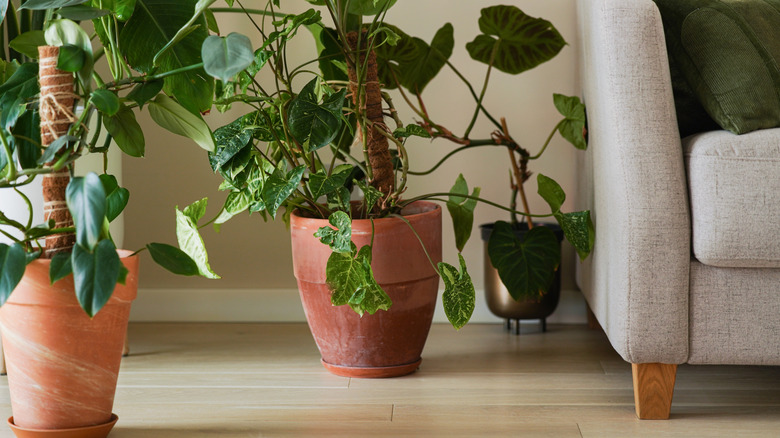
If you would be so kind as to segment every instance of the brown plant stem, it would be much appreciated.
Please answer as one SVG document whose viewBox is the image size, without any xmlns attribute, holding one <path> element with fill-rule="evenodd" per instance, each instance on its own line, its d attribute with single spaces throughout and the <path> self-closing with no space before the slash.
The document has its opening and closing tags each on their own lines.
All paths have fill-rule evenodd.
<svg viewBox="0 0 780 438">
<path fill-rule="evenodd" d="M 378 69 L 376 55 L 373 51 L 366 54 L 364 49 L 370 45 L 365 33 L 360 39 L 357 32 L 350 32 L 347 36 L 348 43 L 351 49 L 360 55 L 355 57 L 358 66 L 365 66 L 365 74 L 362 82 L 364 92 L 362 99 L 358 85 L 361 81 L 358 75 L 356 66 L 352 63 L 348 62 L 349 87 L 354 103 L 358 108 L 358 113 L 363 112 L 365 118 L 370 121 L 372 125 L 384 125 L 384 120 L 381 89 L 378 77 Z M 394 176 L 392 158 L 390 153 L 388 140 L 378 130 L 376 126 L 365 126 L 360 117 L 357 118 L 358 129 L 360 142 L 367 145 L 369 164 L 372 170 L 372 178 L 369 182 L 372 186 L 387 195 L 394 191 Z M 361 50 L 357 49 L 359 39 L 361 43 Z M 361 101 L 363 105 L 360 109 Z"/>
<path fill-rule="evenodd" d="M 40 98 L 41 142 L 43 146 L 47 146 L 63 135 L 67 134 L 69 127 L 74 120 L 73 109 L 75 98 L 73 84 L 73 74 L 56 68 L 59 54 L 59 47 L 41 46 L 39 50 L 39 77 L 41 93 Z M 54 228 L 68 228 L 73 227 L 74 223 L 66 202 L 66 189 L 70 181 L 70 170 L 67 166 L 53 173 L 44 174 L 42 178 L 42 185 L 44 209 L 44 221 L 54 220 Z M 76 239 L 74 233 L 64 233 L 46 236 L 44 258 L 50 258 L 57 253 L 70 251 L 74 245 Z"/>
<path fill-rule="evenodd" d="M 529 175 L 527 171 L 527 153 L 520 152 L 521 157 L 519 165 L 516 159 L 515 150 L 512 146 L 516 146 L 515 142 L 511 140 L 506 120 L 503 116 L 500 120 L 502 127 L 502 135 L 510 146 L 507 147 L 514 177 L 514 181 L 512 189 L 517 191 L 520 195 L 524 211 L 525 211 L 529 230 L 533 228 L 534 224 L 530 216 L 530 210 L 524 188 L 524 182 L 528 179 Z"/>
</svg>

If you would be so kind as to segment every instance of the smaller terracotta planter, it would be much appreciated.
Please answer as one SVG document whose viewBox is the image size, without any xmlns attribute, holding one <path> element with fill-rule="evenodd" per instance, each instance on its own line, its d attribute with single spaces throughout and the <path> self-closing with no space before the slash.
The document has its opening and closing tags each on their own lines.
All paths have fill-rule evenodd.
<svg viewBox="0 0 780 438">
<path fill-rule="evenodd" d="M 312 235 L 321 227 L 328 226 L 328 220 L 307 218 L 293 214 L 291 218 L 291 233 L 294 270 L 307 320 L 322 357 L 322 364 L 333 374 L 351 377 L 396 377 L 414 372 L 418 367 L 431 324 L 438 295 L 439 278 L 425 254 L 417 238 L 406 223 L 397 218 L 374 219 L 374 239 L 372 267 L 376 280 L 394 302 L 389 311 L 379 311 L 372 315 L 366 314 L 362 317 L 347 306 L 334 307 L 331 303 L 331 293 L 326 282 L 326 263 L 332 251 Z M 403 214 L 420 236 L 435 264 L 441 261 L 441 207 L 429 202 L 418 202 L 407 207 Z M 370 220 L 353 220 L 352 239 L 358 248 L 371 243 L 372 224 Z"/>
<path fill-rule="evenodd" d="M 130 256 L 130 251 L 119 251 L 122 262 L 129 271 L 125 285 L 118 284 L 110 300 L 91 320 L 80 306 L 75 295 L 72 274 L 50 286 L 49 273 L 50 260 L 39 259 L 28 265 L 23 279 L 0 310 L 0 326 L 5 351 L 14 430 L 45 430 L 51 433 L 61 430 L 98 426 L 105 428 L 113 421 L 112 410 L 118 375 L 131 304 L 137 293 L 139 256 Z"/>
</svg>

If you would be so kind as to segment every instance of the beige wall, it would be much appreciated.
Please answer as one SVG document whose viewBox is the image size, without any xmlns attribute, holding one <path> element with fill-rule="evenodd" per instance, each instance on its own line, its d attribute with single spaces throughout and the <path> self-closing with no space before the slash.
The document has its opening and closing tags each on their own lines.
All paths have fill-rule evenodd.
<svg viewBox="0 0 780 438">
<path fill-rule="evenodd" d="M 124 159 L 124 182 L 131 191 L 131 199 L 126 215 L 126 247 L 135 249 L 150 241 L 175 242 L 174 205 L 184 206 L 207 195 L 211 200 L 208 216 L 217 213 L 226 194 L 216 191 L 221 179 L 210 171 L 205 153 L 192 142 L 165 132 L 153 125 L 146 114 L 140 118 L 146 129 L 147 153 L 145 159 Z M 534 154 L 559 118 L 552 102 L 552 93 L 577 94 L 576 71 L 575 9 L 573 0 L 526 0 L 510 1 L 532 16 L 543 17 L 553 22 L 569 44 L 555 59 L 529 72 L 514 77 L 494 70 L 485 103 L 495 117 L 507 117 L 511 134 Z M 279 289 L 296 288 L 292 274 L 288 236 L 283 223 L 264 223 L 259 215 L 243 215 L 226 224 L 219 235 L 209 228 L 203 232 L 214 270 L 224 278 L 216 282 L 199 278 L 181 278 L 167 273 L 148 260 L 144 260 L 141 287 L 154 289 L 181 288 L 210 289 Z M 452 22 L 455 28 L 456 48 L 451 60 L 479 89 L 485 70 L 484 65 L 471 61 L 464 47 L 478 32 L 477 19 L 481 8 L 499 2 L 478 0 L 399 0 L 386 20 L 428 41 L 444 20 Z M 463 172 L 470 185 L 482 187 L 482 197 L 502 203 L 508 203 L 508 163 L 505 149 L 480 148 L 452 158 L 432 177 L 415 177 L 410 181 L 408 195 L 437 191 L 447 191 L 459 173 Z M 450 70 L 446 69 L 426 90 L 423 96 L 432 117 L 455 132 L 462 134 L 473 110 L 473 102 L 467 90 Z M 575 191 L 575 149 L 557 136 L 543 158 L 534 163 L 532 169 L 557 179 L 569 195 L 564 209 L 572 210 Z M 413 138 L 408 145 L 413 169 L 426 168 L 454 146 L 444 141 L 431 142 Z M 477 289 L 482 287 L 482 243 L 477 228 L 464 253 Z M 476 211 L 475 224 L 508 218 L 505 213 L 481 204 Z M 445 216 L 445 260 L 456 264 L 457 257 L 449 218 Z M 569 247 L 565 253 L 563 289 L 573 289 L 573 253 Z M 528 184 L 533 212 L 546 213 L 550 208 L 536 195 L 535 178 Z M 252 29 L 245 24 L 221 20 L 222 32 L 239 31 L 253 37 Z M 221 115 L 215 112 L 206 119 L 213 128 L 234 120 L 237 114 Z M 492 125 L 480 118 L 471 138 L 488 138 Z M 308 54 L 311 47 L 305 34 L 299 36 L 308 41 L 298 49 Z M 411 111 L 402 110 L 405 121 L 412 121 Z M 283 3 L 309 5 L 301 0 Z M 399 106 L 403 103 L 399 95 L 395 100 Z"/>
</svg>

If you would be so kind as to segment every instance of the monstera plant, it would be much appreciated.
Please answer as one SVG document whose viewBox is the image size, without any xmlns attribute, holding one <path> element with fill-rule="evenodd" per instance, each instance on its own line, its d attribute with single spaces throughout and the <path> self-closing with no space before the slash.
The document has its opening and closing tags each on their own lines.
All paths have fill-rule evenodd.
<svg viewBox="0 0 780 438">
<path fill-rule="evenodd" d="M 444 138 L 462 146 L 445 154 L 444 160 L 454 153 L 479 146 L 508 147 L 518 186 L 527 178 L 522 160 L 532 158 L 509 134 L 505 122 L 499 122 L 481 105 L 493 68 L 518 74 L 553 57 L 560 48 L 561 37 L 548 22 L 530 17 L 512 5 L 485 8 L 479 21 L 482 32 L 466 48 L 474 59 L 487 65 L 486 81 L 480 94 L 467 82 L 477 105 L 471 122 L 460 137 L 426 112 L 421 93 L 445 66 L 451 68 L 465 81 L 449 60 L 454 49 L 453 26 L 444 24 L 429 44 L 384 21 L 395 0 L 305 0 L 316 6 L 294 15 L 278 10 L 291 3 L 269 0 L 259 9 L 247 9 L 238 1 L 227 0 L 228 7 L 215 7 L 213 1 L 202 1 L 214 14 L 243 13 L 258 31 L 252 38 L 235 33 L 205 39 L 202 53 L 207 73 L 217 79 L 215 103 L 221 111 L 237 104 L 246 109 L 245 114 L 215 131 L 216 150 L 208 155 L 210 167 L 225 179 L 220 188 L 230 193 L 214 225 L 219 228 L 233 216 L 246 211 L 273 219 L 278 217 L 291 224 L 295 270 L 306 314 L 326 365 L 331 371 L 355 376 L 388 366 L 372 359 L 349 365 L 330 354 L 328 345 L 367 351 L 388 343 L 390 337 L 410 339 L 399 334 L 403 327 L 418 326 L 427 335 L 434 304 L 426 304 L 422 323 L 389 322 L 391 315 L 407 315 L 405 285 L 424 278 L 435 302 L 439 275 L 444 281 L 443 309 L 453 326 L 460 329 L 470 318 L 474 308 L 474 289 L 462 255 L 458 267 L 441 262 L 440 239 L 427 237 L 428 229 L 420 217 L 441 211 L 426 201 L 443 200 L 452 215 L 459 252 L 471 234 L 475 204 L 481 201 L 516 214 L 531 215 L 478 197 L 479 189 L 470 192 L 462 175 L 452 189 L 411 197 L 404 196 L 412 173 L 406 148 L 414 143 L 412 137 Z M 562 191 L 551 179 L 544 179 L 542 194 L 554 205 L 552 215 L 562 221 L 572 241 L 592 240 L 592 228 L 588 227 L 588 213 L 564 214 L 555 203 Z M 568 134 L 583 129 L 582 107 L 575 98 L 555 97 L 566 118 L 555 128 Z M 556 268 L 545 254 L 523 258 L 524 269 L 518 270 L 518 282 L 552 274 Z M 293 66 L 287 54 L 297 39 L 310 37 L 313 33 L 318 51 L 307 61 Z M 201 222 L 206 198 L 187 208 L 195 214 L 179 211 L 179 224 L 186 233 L 212 221 Z M 472 139 L 471 132 L 480 113 L 495 123 L 497 131 L 483 139 Z M 421 123 L 405 123 L 392 101 L 400 95 L 413 108 Z M 394 375 L 416 369 L 416 357 L 393 358 L 390 362 L 405 369 L 388 372 Z M 532 242 L 511 241 L 504 252 L 531 250 Z M 389 239 L 383 236 L 390 223 L 411 236 Z M 197 259 L 206 260 L 205 248 Z M 579 245 L 585 255 L 591 248 Z M 267 80 L 258 73 L 268 71 Z"/>
</svg>

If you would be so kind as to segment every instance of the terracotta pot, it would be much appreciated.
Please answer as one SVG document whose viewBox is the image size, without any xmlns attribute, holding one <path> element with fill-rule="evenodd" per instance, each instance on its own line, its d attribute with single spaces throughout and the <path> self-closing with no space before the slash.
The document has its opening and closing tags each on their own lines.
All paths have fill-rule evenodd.
<svg viewBox="0 0 780 438">
<path fill-rule="evenodd" d="M 543 331 L 546 331 L 546 318 L 552 314 L 558 305 L 560 293 L 560 269 L 556 271 L 553 283 L 545 296 L 539 299 L 528 299 L 515 301 L 501 281 L 497 271 L 492 265 L 488 252 L 488 243 L 493 227 L 493 223 L 480 225 L 481 235 L 484 242 L 484 278 L 486 299 L 489 310 L 495 315 L 509 320 L 542 319 Z M 551 228 L 558 239 L 559 243 L 563 241 L 563 233 L 558 224 L 544 223 L 539 225 Z M 520 223 L 514 231 L 515 236 L 521 239 L 528 230 L 526 223 Z M 515 329 L 519 334 L 519 323 Z"/>
<path fill-rule="evenodd" d="M 372 266 L 376 280 L 387 293 L 393 302 L 389 311 L 379 311 L 373 315 L 365 314 L 362 318 L 348 306 L 332 306 L 331 293 L 326 282 L 326 263 L 332 251 L 312 235 L 321 227 L 328 226 L 327 220 L 306 218 L 293 214 L 291 220 L 292 249 L 294 268 L 305 314 L 325 367 L 334 374 L 352 377 L 391 377 L 409 374 L 418 368 L 433 316 L 438 293 L 439 278 L 429 261 L 419 241 L 407 224 L 398 218 L 386 218 L 373 221 L 375 230 Z M 441 262 L 441 207 L 429 202 L 416 202 L 401 212 L 418 233 L 435 264 Z M 371 220 L 354 220 L 352 239 L 358 248 L 371 243 Z"/>
<path fill-rule="evenodd" d="M 79 305 L 75 295 L 72 274 L 50 286 L 49 273 L 50 260 L 37 260 L 28 265 L 23 279 L 0 310 L 0 327 L 5 354 L 14 425 L 24 429 L 71 429 L 105 424 L 112 421 L 112 408 L 131 304 L 137 293 L 139 256 L 130 256 L 130 251 L 119 251 L 122 261 L 129 271 L 125 285 L 118 284 L 109 302 L 91 319 Z"/>
</svg>

